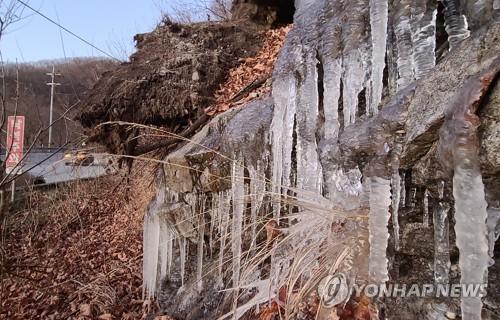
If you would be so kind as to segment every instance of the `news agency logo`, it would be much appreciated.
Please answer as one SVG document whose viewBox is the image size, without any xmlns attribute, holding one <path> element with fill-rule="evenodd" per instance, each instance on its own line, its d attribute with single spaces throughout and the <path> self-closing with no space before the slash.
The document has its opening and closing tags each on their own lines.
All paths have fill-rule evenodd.
<svg viewBox="0 0 500 320">
<path fill-rule="evenodd" d="M 325 307 L 330 308 L 348 301 L 352 293 L 352 286 L 349 285 L 347 278 L 343 273 L 336 273 L 338 274 L 328 276 L 322 279 L 318 287 L 318 294 L 322 302 Z"/>
<path fill-rule="evenodd" d="M 404 284 L 400 283 L 380 284 L 363 284 L 351 283 L 346 275 L 342 273 L 339 273 L 325 277 L 321 280 L 318 286 L 318 294 L 324 307 L 331 308 L 346 303 L 354 294 L 356 297 L 365 296 L 369 298 L 398 297 L 402 298 L 445 297 L 459 298 L 464 297 L 475 297 L 482 298 L 486 296 L 487 288 L 487 284 Z"/>
</svg>

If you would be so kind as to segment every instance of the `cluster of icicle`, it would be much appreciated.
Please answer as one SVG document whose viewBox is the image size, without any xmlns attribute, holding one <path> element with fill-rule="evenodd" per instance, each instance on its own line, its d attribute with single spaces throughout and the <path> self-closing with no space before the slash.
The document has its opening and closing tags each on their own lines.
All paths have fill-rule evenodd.
<svg viewBox="0 0 500 320">
<path fill-rule="evenodd" d="M 279 195 L 308 202 L 329 201 L 328 209 L 340 204 L 345 207 L 346 199 L 367 197 L 369 203 L 370 217 L 368 226 L 371 251 L 369 257 L 369 274 L 372 280 L 380 283 L 388 280 L 388 262 L 386 254 L 389 234 L 387 225 L 392 210 L 396 247 L 399 245 L 398 210 L 400 203 L 405 203 L 405 177 L 400 177 L 399 158 L 401 151 L 401 140 L 386 146 L 391 172 L 390 176 L 372 176 L 363 187 L 361 183 L 362 174 L 358 168 L 345 170 L 337 157 L 338 137 L 345 128 L 355 125 L 360 115 L 375 116 L 385 94 L 393 94 L 417 79 L 424 77 L 435 65 L 437 5 L 431 0 L 412 1 L 364 0 L 345 1 L 301 0 L 298 4 L 293 28 L 278 61 L 273 82 L 274 114 L 270 130 L 272 163 L 248 163 L 242 155 L 235 155 L 232 173 L 232 188 L 199 201 L 190 201 L 193 220 L 198 221 L 195 234 L 198 239 L 197 282 L 201 288 L 203 275 L 205 226 L 209 226 L 210 247 L 218 245 L 218 281 L 221 287 L 228 286 L 223 276 L 227 257 L 231 257 L 231 285 L 236 297 L 241 290 L 253 289 L 257 294 L 245 305 L 239 306 L 235 297 L 232 316 L 236 319 L 251 308 L 271 299 L 290 276 L 289 270 L 298 268 L 305 273 L 314 266 L 291 266 L 300 249 L 309 246 L 304 255 L 312 254 L 311 246 L 317 246 L 330 236 L 329 228 L 321 228 L 334 218 L 321 215 L 292 215 L 281 201 L 275 201 L 270 208 L 275 220 L 301 221 L 282 232 L 294 235 L 278 249 L 272 249 L 268 254 L 271 258 L 271 276 L 266 280 L 243 267 L 243 234 L 251 231 L 251 249 L 256 249 L 257 225 L 263 214 L 262 209 L 265 194 Z M 144 287 L 148 296 L 155 296 L 158 282 L 169 273 L 173 263 L 172 252 L 175 245 L 179 246 L 182 284 L 184 284 L 186 257 L 190 240 L 181 237 L 174 226 L 161 216 L 162 206 L 167 201 L 164 190 L 159 192 L 145 219 L 144 236 Z M 447 281 L 449 262 L 447 205 L 441 202 L 433 212 L 436 231 L 436 281 Z M 480 190 L 478 176 L 457 168 L 454 181 L 460 188 L 455 189 L 457 223 L 462 223 L 463 212 L 474 203 L 460 201 L 469 199 Z M 458 0 L 442 0 L 451 49 L 468 36 L 466 18 L 457 11 Z M 386 60 L 389 77 L 388 92 L 384 91 L 383 77 Z M 362 111 L 359 97 L 364 91 L 366 104 Z M 210 224 L 202 219 L 206 210 L 211 212 Z M 245 166 L 249 173 L 249 186 L 244 182 Z M 465 274 L 475 266 L 461 265 Z M 268 182 L 264 174 L 270 166 L 271 175 Z M 307 259 L 298 261 L 312 261 L 319 258 L 318 254 Z M 247 202 L 250 202 L 250 221 L 247 217 Z M 458 239 L 462 250 L 466 250 L 463 239 Z M 424 223 L 428 223 L 428 203 L 425 203 L 427 214 Z M 485 204 L 476 204 L 482 212 Z M 389 20 L 389 10 L 394 13 Z"/>
<path fill-rule="evenodd" d="M 321 194 L 332 200 L 342 202 L 348 195 L 343 182 L 349 177 L 335 160 L 339 134 L 346 128 L 355 124 L 359 115 L 373 116 L 377 114 L 384 94 L 383 75 L 388 60 L 389 84 L 396 92 L 426 75 L 435 67 L 437 2 L 431 1 L 416 1 L 359 0 L 355 1 L 301 1 L 294 23 L 294 30 L 290 33 L 288 50 L 284 50 L 277 66 L 273 89 L 273 95 L 276 105 L 271 129 L 273 164 L 272 181 L 276 192 L 283 192 L 283 188 L 293 184 L 295 188 Z M 370 193 L 370 230 L 371 245 L 374 250 L 371 255 L 370 269 L 376 281 L 388 280 L 385 252 L 387 245 L 387 220 L 392 201 L 393 224 L 395 232 L 395 245 L 399 246 L 398 212 L 401 186 L 398 157 L 401 152 L 401 142 L 396 141 L 393 146 L 391 163 L 392 177 L 375 177 L 371 179 L 373 187 Z M 443 1 L 451 49 L 468 36 L 466 19 L 457 9 L 458 1 Z M 362 106 L 358 98 L 364 91 L 366 104 Z M 318 89 L 318 78 L 323 75 L 323 90 Z M 324 116 L 324 123 L 318 122 L 320 111 Z M 296 163 L 296 176 L 293 175 L 292 163 Z M 321 139 L 317 139 L 317 132 L 323 132 Z M 330 154 L 327 159 L 319 151 Z M 390 20 L 388 13 L 390 9 L 393 14 Z M 294 150 L 294 137 L 296 137 L 296 145 Z M 322 90 L 323 97 L 317 95 Z M 280 212 L 278 207 L 276 211 L 278 217 Z"/>
</svg>

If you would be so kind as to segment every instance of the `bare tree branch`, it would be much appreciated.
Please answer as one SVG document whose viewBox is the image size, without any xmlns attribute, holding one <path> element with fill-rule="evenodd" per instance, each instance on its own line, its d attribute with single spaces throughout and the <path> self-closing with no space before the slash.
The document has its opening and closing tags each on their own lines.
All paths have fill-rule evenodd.
<svg viewBox="0 0 500 320">
<path fill-rule="evenodd" d="M 5 35 L 6 30 L 12 25 L 20 21 L 25 18 L 24 15 L 24 7 L 20 3 L 15 0 L 0 0 L 0 42 L 3 35 Z"/>
<path fill-rule="evenodd" d="M 220 21 L 227 21 L 231 19 L 231 14 L 232 0 L 183 0 L 185 1 L 177 0 L 157 0 L 156 4 L 162 14 L 164 20 L 167 19 L 180 23 L 187 24 L 199 21 L 209 20 Z"/>
</svg>

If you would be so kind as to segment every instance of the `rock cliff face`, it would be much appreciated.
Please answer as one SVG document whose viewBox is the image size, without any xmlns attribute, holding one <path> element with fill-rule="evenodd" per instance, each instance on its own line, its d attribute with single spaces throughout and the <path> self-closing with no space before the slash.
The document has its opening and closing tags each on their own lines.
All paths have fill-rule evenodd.
<svg viewBox="0 0 500 320">
<path fill-rule="evenodd" d="M 243 20 L 253 22 L 261 25 L 265 25 L 269 26 L 283 24 L 289 24 L 293 22 L 293 16 L 295 12 L 295 5 L 293 0 L 234 0 L 232 8 L 232 16 L 233 20 Z"/>
<path fill-rule="evenodd" d="M 262 314 L 278 314 L 291 319 L 351 319 L 365 305 L 364 319 L 445 319 L 461 312 L 463 319 L 484 319 L 499 317 L 498 275 L 498 252 L 494 246 L 498 233 L 500 197 L 498 73 L 500 66 L 500 30 L 498 1 L 408 1 L 366 0 L 346 1 L 302 0 L 295 3 L 294 27 L 288 36 L 274 71 L 272 96 L 217 116 L 188 142 L 167 156 L 157 178 L 157 194 L 144 218 L 144 275 L 145 295 L 158 297 L 163 312 L 184 319 L 242 317 L 254 318 L 260 305 Z M 391 297 L 366 301 L 366 297 L 353 297 L 336 308 L 320 303 L 315 293 L 322 278 L 336 272 L 348 283 L 369 284 L 439 284 L 460 283 L 489 284 L 487 297 L 436 297 L 431 293 L 418 298 Z M 248 5 L 269 18 L 270 7 L 251 0 Z"/>
</svg>

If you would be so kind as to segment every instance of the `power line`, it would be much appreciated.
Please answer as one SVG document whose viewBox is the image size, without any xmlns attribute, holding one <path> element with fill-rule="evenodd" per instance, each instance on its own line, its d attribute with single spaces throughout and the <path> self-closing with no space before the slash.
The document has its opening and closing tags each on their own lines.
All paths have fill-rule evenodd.
<svg viewBox="0 0 500 320">
<path fill-rule="evenodd" d="M 118 61 L 121 61 L 105 51 L 99 48 L 90 42 L 66 28 L 60 24 L 29 5 L 21 0 L 17 0 L 17 1 L 37 14 L 41 16 L 53 24 L 57 26 L 73 36 L 102 53 L 111 58 Z"/>
</svg>

